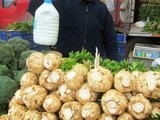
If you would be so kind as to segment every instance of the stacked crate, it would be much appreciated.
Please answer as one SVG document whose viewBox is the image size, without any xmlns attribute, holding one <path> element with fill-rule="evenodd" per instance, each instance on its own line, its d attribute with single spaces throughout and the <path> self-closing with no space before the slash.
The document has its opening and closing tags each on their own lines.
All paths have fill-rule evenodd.
<svg viewBox="0 0 160 120">
<path fill-rule="evenodd" d="M 39 45 L 35 43 L 34 44 L 33 38 L 33 34 L 28 32 L 20 31 L 0 31 L 0 39 L 3 39 L 1 40 L 6 41 L 10 39 L 11 38 L 16 37 L 20 37 L 25 40 L 29 41 L 31 44 L 31 49 L 35 50 L 40 51 L 47 49 L 48 49 L 48 46 L 40 45 Z"/>
<path fill-rule="evenodd" d="M 121 60 L 125 59 L 125 53 L 126 39 L 126 34 L 117 34 L 118 48 L 118 61 L 123 61 Z"/>
</svg>

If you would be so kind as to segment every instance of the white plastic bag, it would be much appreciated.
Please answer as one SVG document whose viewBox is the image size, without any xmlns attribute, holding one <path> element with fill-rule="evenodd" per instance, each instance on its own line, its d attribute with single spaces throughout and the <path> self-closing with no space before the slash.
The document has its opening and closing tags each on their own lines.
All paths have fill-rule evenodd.
<svg viewBox="0 0 160 120">
<path fill-rule="evenodd" d="M 160 58 L 155 59 L 152 63 L 152 66 L 155 67 L 156 67 L 160 66 Z"/>
<path fill-rule="evenodd" d="M 105 3 L 107 7 L 110 12 L 113 11 L 114 11 L 115 7 L 114 9 L 115 5 L 114 7 L 114 0 L 105 0 Z"/>
<path fill-rule="evenodd" d="M 146 22 L 141 21 L 137 21 L 135 24 L 136 27 L 140 28 L 144 28 L 144 27 L 146 23 Z"/>
</svg>

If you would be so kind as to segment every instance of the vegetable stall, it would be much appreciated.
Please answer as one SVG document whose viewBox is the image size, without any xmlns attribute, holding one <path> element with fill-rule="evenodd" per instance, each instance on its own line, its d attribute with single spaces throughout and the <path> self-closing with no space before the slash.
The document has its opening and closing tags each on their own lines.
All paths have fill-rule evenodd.
<svg viewBox="0 0 160 120">
<path fill-rule="evenodd" d="M 134 60 L 129 63 L 125 60 L 118 62 L 107 59 L 101 59 L 97 50 L 95 57 L 84 49 L 82 51 L 74 52 L 70 52 L 69 57 L 65 58 L 59 53 L 55 51 L 47 51 L 43 52 L 35 51 L 31 53 L 25 60 L 25 68 L 26 70 L 19 79 L 19 83 L 15 84 L 15 90 L 11 92 L 8 87 L 8 92 L 0 92 L 0 99 L 7 98 L 5 102 L 1 101 L 1 106 L 8 105 L 6 111 L 0 111 L 4 113 L 0 116 L 0 120 L 10 120 L 8 119 L 25 120 L 31 119 L 40 120 L 56 120 L 60 119 L 65 120 L 107 120 L 105 119 L 114 120 L 135 120 L 133 119 L 142 120 L 160 120 L 160 68 L 146 67 L 143 62 Z M 0 86 L 1 90 L 12 81 L 11 78 L 7 81 L 3 74 L 0 78 Z"/>
</svg>

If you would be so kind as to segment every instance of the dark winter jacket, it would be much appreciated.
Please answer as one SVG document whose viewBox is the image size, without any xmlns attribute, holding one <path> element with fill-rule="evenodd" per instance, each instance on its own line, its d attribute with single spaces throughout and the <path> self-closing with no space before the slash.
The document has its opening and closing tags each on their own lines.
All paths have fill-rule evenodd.
<svg viewBox="0 0 160 120">
<path fill-rule="evenodd" d="M 56 49 L 64 55 L 62 56 L 68 56 L 68 53 L 72 51 L 79 51 L 83 48 L 87 49 L 90 52 L 94 55 L 97 47 L 99 51 L 101 56 L 106 56 L 107 58 L 117 60 L 117 46 L 116 33 L 114 27 L 114 25 L 111 14 L 109 12 L 105 4 L 104 4 L 98 0 L 92 0 L 92 2 L 88 5 L 84 2 L 81 0 L 54 0 L 54 5 L 58 11 L 60 16 L 60 21 L 59 32 L 58 41 L 56 45 Z M 43 0 L 30 0 L 29 9 L 29 11 L 34 17 L 36 9 L 43 3 Z"/>
</svg>

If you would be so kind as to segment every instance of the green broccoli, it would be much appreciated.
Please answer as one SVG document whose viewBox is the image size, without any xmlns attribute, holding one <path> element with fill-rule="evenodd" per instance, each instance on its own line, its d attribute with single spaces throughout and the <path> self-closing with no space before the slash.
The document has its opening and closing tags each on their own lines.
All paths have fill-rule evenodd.
<svg viewBox="0 0 160 120">
<path fill-rule="evenodd" d="M 1 38 L 0 40 L 0 44 L 5 44 L 5 40 L 4 42 Z"/>
<path fill-rule="evenodd" d="M 12 77 L 11 72 L 7 66 L 5 65 L 1 65 L 0 63 L 0 76 L 5 76 Z"/>
<path fill-rule="evenodd" d="M 7 114 L 8 108 L 8 104 L 0 104 L 0 115 Z"/>
<path fill-rule="evenodd" d="M 4 104 L 9 103 L 9 102 L 14 95 L 14 94 L 18 89 L 17 82 L 9 77 L 5 76 L 0 76 L 0 104 Z"/>
<path fill-rule="evenodd" d="M 6 29 L 11 30 L 22 31 L 29 32 L 33 32 L 33 22 L 32 21 L 28 22 L 29 21 L 25 22 L 27 21 L 23 21 L 21 22 L 15 22 L 9 25 L 8 25 Z"/>
<path fill-rule="evenodd" d="M 13 58 L 12 63 L 11 61 L 10 65 L 8 65 L 10 69 L 15 70 L 19 69 L 17 67 L 17 60 L 18 62 L 17 58 Z"/>
<path fill-rule="evenodd" d="M 15 54 L 14 54 L 12 46 L 8 44 L 0 44 L 0 64 L 10 65 L 14 58 L 15 58 Z"/>
<path fill-rule="evenodd" d="M 36 51 L 34 50 L 26 50 L 28 51 L 23 51 L 20 55 L 18 61 L 18 67 L 19 69 L 23 69 L 26 65 L 26 60 L 30 55 L 32 53 Z"/>
<path fill-rule="evenodd" d="M 30 42 L 19 37 L 13 37 L 15 38 L 10 38 L 6 43 L 11 45 L 13 48 L 14 52 L 16 56 L 17 59 L 21 53 L 22 52 L 30 49 L 31 47 L 31 43 Z"/>
<path fill-rule="evenodd" d="M 13 78 L 17 83 L 18 87 L 20 87 L 20 80 L 23 75 L 27 72 L 27 69 L 25 68 L 23 69 L 18 71 L 17 69 L 17 71 L 13 71 Z"/>
</svg>

